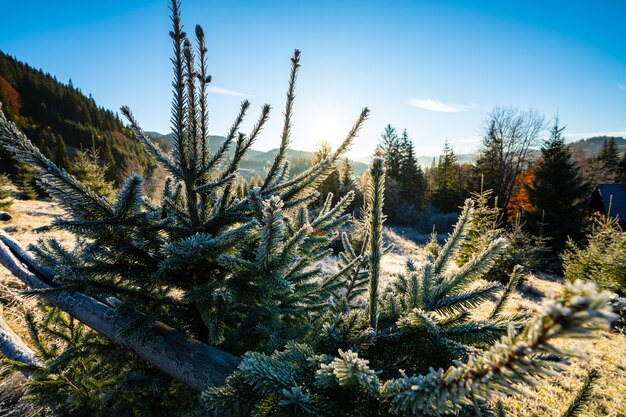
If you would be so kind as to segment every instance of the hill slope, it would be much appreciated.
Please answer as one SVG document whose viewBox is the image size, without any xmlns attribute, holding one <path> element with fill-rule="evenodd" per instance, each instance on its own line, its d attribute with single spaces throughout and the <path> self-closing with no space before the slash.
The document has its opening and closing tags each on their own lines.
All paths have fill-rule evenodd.
<svg viewBox="0 0 626 417">
<path fill-rule="evenodd" d="M 603 145 L 607 140 L 614 139 L 616 143 L 617 147 L 620 152 L 626 151 L 626 138 L 621 137 L 597 136 L 585 139 L 584 139 L 568 144 L 569 148 L 573 150 L 579 149 L 583 151 L 590 156 L 597 156 L 601 149 Z"/>
<path fill-rule="evenodd" d="M 94 147 L 99 148 L 101 157 L 110 167 L 108 174 L 109 179 L 119 179 L 126 165 L 139 163 L 143 168 L 151 164 L 140 144 L 114 113 L 98 106 L 92 98 L 86 96 L 76 87 L 59 82 L 55 77 L 31 67 L 0 51 L 0 100 L 3 104 L 3 110 L 9 119 L 15 122 L 22 131 L 41 149 L 44 154 L 60 166 L 66 169 L 75 149 Z M 17 165 L 4 152 L 0 152 L 0 171 L 15 174 Z"/>
</svg>

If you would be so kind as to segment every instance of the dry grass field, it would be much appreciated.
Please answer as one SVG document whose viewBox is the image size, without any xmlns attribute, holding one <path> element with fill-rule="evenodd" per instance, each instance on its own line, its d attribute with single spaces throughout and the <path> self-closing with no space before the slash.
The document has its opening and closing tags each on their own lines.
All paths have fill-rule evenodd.
<svg viewBox="0 0 626 417">
<path fill-rule="evenodd" d="M 589 416 L 607 416 L 611 417 L 626 416 L 626 336 L 622 332 L 596 332 L 596 339 L 564 339 L 557 342 L 556 346 L 577 353 L 564 372 L 546 379 L 537 387 L 525 389 L 526 395 L 506 398 L 504 402 L 509 416 L 528 416 L 555 417 L 560 415 L 575 394 L 589 370 L 596 367 L 602 375 L 595 388 L 593 398 L 584 415 Z M 40 238 L 52 236 L 71 247 L 74 238 L 71 234 L 56 230 L 51 230 L 47 227 L 56 216 L 62 215 L 62 211 L 57 204 L 47 201 L 24 201 L 16 200 L 11 210 L 13 219 L 0 225 L 6 231 L 24 245 L 34 243 Z M 0 267 L 0 299 L 5 319 L 18 333 L 28 340 L 21 318 L 25 310 L 31 308 L 33 301 L 20 295 L 21 286 L 4 268 Z M 536 312 L 540 307 L 541 297 L 550 293 L 558 293 L 563 285 L 559 277 L 541 276 L 530 276 L 526 284 L 514 295 L 509 305 L 510 311 Z M 394 243 L 394 250 L 384 258 L 384 268 L 385 282 L 390 282 L 398 272 L 402 271 L 406 257 L 412 257 L 418 262 L 424 258 L 423 250 L 420 246 L 402 237 L 391 230 L 386 228 L 384 235 L 386 243 Z M 0 382 L 0 391 L 20 379 L 12 378 Z M 484 305 L 477 314 L 486 314 L 491 310 L 491 305 Z"/>
</svg>

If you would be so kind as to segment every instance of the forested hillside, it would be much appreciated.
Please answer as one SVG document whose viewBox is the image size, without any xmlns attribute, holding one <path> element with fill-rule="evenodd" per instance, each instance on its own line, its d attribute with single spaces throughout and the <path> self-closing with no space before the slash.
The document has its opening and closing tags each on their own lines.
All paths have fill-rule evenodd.
<svg viewBox="0 0 626 417">
<path fill-rule="evenodd" d="M 626 151 L 626 138 L 622 137 L 602 136 L 596 136 L 585 139 L 582 139 L 578 141 L 570 143 L 568 146 L 574 151 L 579 149 L 583 151 L 587 154 L 591 156 L 596 156 L 600 153 L 607 142 L 614 141 L 617 148 L 620 152 Z"/>
<path fill-rule="evenodd" d="M 103 163 L 108 166 L 107 175 L 109 180 L 119 182 L 125 170 L 139 166 L 146 168 L 150 162 L 141 146 L 134 138 L 130 130 L 126 129 L 116 114 L 97 105 L 93 98 L 85 96 L 80 90 L 71 84 L 67 85 L 59 81 L 51 75 L 19 61 L 15 58 L 0 51 L 0 100 L 3 104 L 3 111 L 45 154 L 61 167 L 68 169 L 70 160 L 76 149 L 97 147 Z M 23 168 L 4 151 L 0 149 L 0 171 L 15 177 Z"/>
</svg>

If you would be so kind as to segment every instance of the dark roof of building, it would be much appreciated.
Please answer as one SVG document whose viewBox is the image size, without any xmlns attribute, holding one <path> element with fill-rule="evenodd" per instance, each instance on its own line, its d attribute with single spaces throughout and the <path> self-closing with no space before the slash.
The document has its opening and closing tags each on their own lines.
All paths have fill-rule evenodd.
<svg viewBox="0 0 626 417">
<path fill-rule="evenodd" d="M 626 221 L 626 184 L 609 183 L 607 184 L 597 184 L 594 194 L 597 191 L 600 197 L 606 213 L 609 211 L 609 204 L 610 206 L 610 213 L 611 217 L 619 216 L 620 221 Z"/>
</svg>

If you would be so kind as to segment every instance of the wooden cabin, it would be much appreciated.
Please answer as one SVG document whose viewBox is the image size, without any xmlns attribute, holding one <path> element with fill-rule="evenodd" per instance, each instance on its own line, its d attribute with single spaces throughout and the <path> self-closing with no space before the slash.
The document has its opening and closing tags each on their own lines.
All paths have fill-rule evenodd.
<svg viewBox="0 0 626 417">
<path fill-rule="evenodd" d="M 626 184 L 622 183 L 608 183 L 604 184 L 598 184 L 594 189 L 592 193 L 590 206 L 591 212 L 599 212 L 606 215 L 609 211 L 612 218 L 618 217 L 620 225 L 624 229 L 626 225 Z"/>
</svg>

